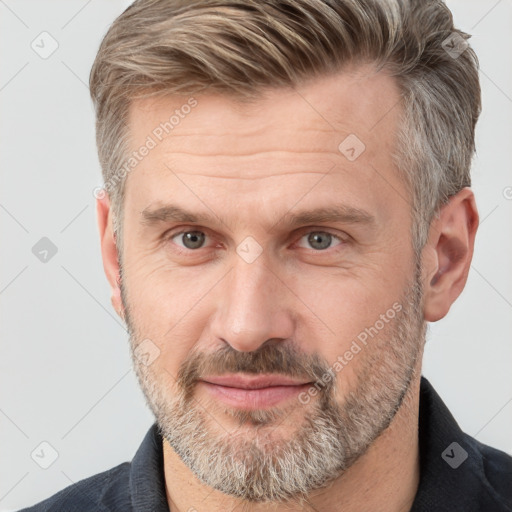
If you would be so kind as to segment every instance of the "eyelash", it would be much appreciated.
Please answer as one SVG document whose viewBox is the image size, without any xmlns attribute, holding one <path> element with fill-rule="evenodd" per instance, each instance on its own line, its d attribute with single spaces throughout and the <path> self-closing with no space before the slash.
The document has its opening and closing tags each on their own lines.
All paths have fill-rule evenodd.
<svg viewBox="0 0 512 512">
<path fill-rule="evenodd" d="M 294 244 L 301 240 L 308 235 L 312 233 L 322 233 L 329 234 L 334 239 L 338 240 L 340 243 L 332 247 L 329 247 L 323 250 L 317 250 L 310 248 L 311 251 L 318 253 L 322 253 L 326 252 L 330 249 L 334 249 L 347 243 L 347 240 L 329 230 L 323 229 L 316 229 L 304 228 L 310 230 L 303 232 L 303 233 Z M 177 232 L 173 232 L 171 231 L 164 234 L 164 241 L 170 241 L 174 238 L 189 232 L 198 231 L 209 237 L 206 231 L 203 231 L 199 229 L 183 229 Z M 199 251 L 206 248 L 204 246 L 197 249 L 189 249 L 176 245 L 176 247 L 179 253 L 188 254 Z"/>
</svg>

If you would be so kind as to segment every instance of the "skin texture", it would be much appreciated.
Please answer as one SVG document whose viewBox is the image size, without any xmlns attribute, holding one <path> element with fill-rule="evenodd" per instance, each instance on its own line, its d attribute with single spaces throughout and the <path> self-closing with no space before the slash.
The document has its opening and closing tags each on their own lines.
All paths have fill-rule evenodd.
<svg viewBox="0 0 512 512">
<path fill-rule="evenodd" d="M 395 169 L 391 158 L 400 110 L 398 89 L 392 77 L 362 67 L 317 80 L 296 89 L 271 91 L 255 105 L 242 105 L 215 94 L 196 95 L 197 106 L 141 160 L 126 180 L 121 276 L 108 196 L 98 201 L 97 210 L 104 268 L 112 290 L 112 304 L 129 325 L 133 350 L 148 338 L 158 354 L 149 367 L 133 359 L 141 384 L 158 421 L 171 421 L 163 410 L 188 395 L 188 407 L 200 412 L 208 437 L 231 443 L 236 457 L 245 457 L 244 442 L 262 441 L 267 454 L 296 437 L 305 420 L 328 395 L 333 401 L 331 411 L 345 412 L 350 396 L 364 408 L 382 392 L 384 405 L 400 407 L 385 430 L 376 431 L 379 414 L 367 412 L 367 429 L 375 435 L 332 479 L 300 501 L 262 502 L 228 495 L 204 483 L 165 440 L 164 461 L 168 500 L 172 511 L 260 510 L 389 511 L 409 510 L 418 486 L 419 472 L 417 428 L 420 372 L 424 340 L 424 322 L 442 319 L 464 287 L 471 261 L 478 218 L 472 190 L 465 188 L 444 206 L 434 221 L 418 268 L 411 243 L 411 203 L 402 198 L 411 196 Z M 284 402 L 268 414 L 248 415 L 218 403 L 192 376 L 189 363 L 197 355 L 196 371 L 230 369 L 229 361 L 238 362 L 271 346 L 294 364 L 305 363 L 304 377 L 315 355 L 324 369 L 346 353 L 356 338 L 396 304 L 407 306 L 414 282 L 422 292 L 415 305 L 385 324 L 372 341 L 337 372 L 330 388 L 306 404 Z M 161 122 L 188 101 L 187 96 L 134 101 L 130 112 L 131 146 L 136 151 Z M 372 222 L 354 218 L 290 225 L 288 216 L 307 210 L 342 205 L 365 212 Z M 143 212 L 152 211 L 170 203 L 197 214 L 208 213 L 213 219 L 199 222 L 147 221 Z M 352 162 L 337 148 L 349 134 L 356 134 L 366 149 Z M 200 231 L 206 235 L 204 247 L 193 250 L 184 248 L 180 231 Z M 237 247 L 250 236 L 262 251 L 250 264 L 237 253 Z M 330 247 L 321 251 L 309 245 L 308 234 L 326 231 L 334 236 Z M 406 334 L 397 342 L 398 324 Z M 267 420 L 267 425 L 257 426 L 255 420 Z M 231 354 L 231 359 L 214 356 L 222 353 Z"/>
</svg>

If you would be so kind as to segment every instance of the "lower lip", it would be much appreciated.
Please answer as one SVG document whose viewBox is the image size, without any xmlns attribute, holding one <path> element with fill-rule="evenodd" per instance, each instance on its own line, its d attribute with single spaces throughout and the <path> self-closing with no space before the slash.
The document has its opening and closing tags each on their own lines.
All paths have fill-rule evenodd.
<svg viewBox="0 0 512 512">
<path fill-rule="evenodd" d="M 310 383 L 301 385 L 275 386 L 257 389 L 246 389 L 224 386 L 202 381 L 200 383 L 206 388 L 209 393 L 226 404 L 232 406 L 243 409 L 256 409 L 271 406 L 288 399 L 296 397 L 302 392 L 306 391 L 311 385 Z"/>
</svg>

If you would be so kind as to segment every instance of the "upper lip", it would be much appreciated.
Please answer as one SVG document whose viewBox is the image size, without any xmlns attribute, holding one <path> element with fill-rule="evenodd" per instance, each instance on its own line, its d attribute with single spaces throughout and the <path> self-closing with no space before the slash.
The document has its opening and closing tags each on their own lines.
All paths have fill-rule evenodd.
<svg viewBox="0 0 512 512">
<path fill-rule="evenodd" d="M 278 375 L 266 375 L 252 376 L 236 375 L 230 374 L 232 375 L 212 376 L 205 377 L 200 380 L 210 383 L 218 385 L 246 389 L 258 389 L 275 386 L 296 386 L 311 383 L 307 381 L 298 381 L 289 377 Z"/>
</svg>

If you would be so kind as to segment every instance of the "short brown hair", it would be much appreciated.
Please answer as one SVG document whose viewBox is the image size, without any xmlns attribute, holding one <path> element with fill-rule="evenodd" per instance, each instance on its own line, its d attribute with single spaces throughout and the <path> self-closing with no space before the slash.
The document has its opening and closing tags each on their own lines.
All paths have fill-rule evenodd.
<svg viewBox="0 0 512 512">
<path fill-rule="evenodd" d="M 413 244 L 418 251 L 425 243 L 429 225 L 441 205 L 462 188 L 470 185 L 470 169 L 474 148 L 474 131 L 481 107 L 477 57 L 466 41 L 468 35 L 454 28 L 451 12 L 441 0 L 137 0 L 116 19 L 102 41 L 90 75 L 90 91 L 96 110 L 97 146 L 104 179 L 113 204 L 116 218 L 121 219 L 125 180 L 116 179 L 127 153 L 127 117 L 131 99 L 149 94 L 196 94 L 203 91 L 220 93 L 238 101 L 253 101 L 267 88 L 295 87 L 314 78 L 338 72 L 349 63 L 372 62 L 378 69 L 385 68 L 396 80 L 401 92 L 401 122 L 394 156 L 397 167 L 411 190 L 414 219 Z"/>
</svg>

